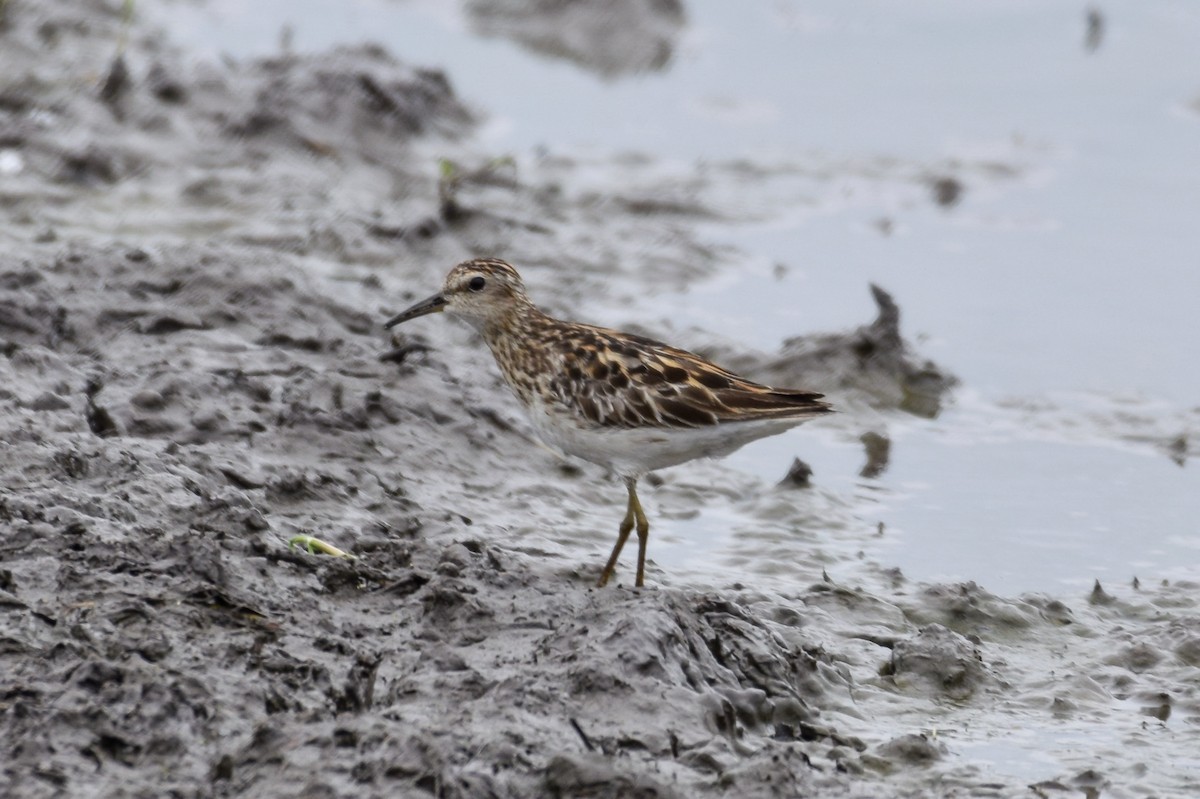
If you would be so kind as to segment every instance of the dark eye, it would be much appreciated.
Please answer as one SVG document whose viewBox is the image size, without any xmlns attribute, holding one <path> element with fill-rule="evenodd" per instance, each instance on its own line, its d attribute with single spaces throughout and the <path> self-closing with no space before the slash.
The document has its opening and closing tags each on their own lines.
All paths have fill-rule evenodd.
<svg viewBox="0 0 1200 799">
<path fill-rule="evenodd" d="M 486 281 L 484 277 L 480 276 L 475 276 L 468 283 L 469 290 L 476 292 L 480 291 L 486 286 Z"/>
</svg>

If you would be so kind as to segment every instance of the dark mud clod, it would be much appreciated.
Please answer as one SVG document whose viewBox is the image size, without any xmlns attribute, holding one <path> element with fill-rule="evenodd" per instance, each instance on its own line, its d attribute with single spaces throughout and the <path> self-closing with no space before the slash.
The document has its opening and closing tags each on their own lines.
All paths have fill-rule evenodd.
<svg viewBox="0 0 1200 799">
<path fill-rule="evenodd" d="M 880 755 L 886 757 L 889 761 L 906 763 L 914 765 L 927 765 L 942 758 L 949 751 L 946 745 L 923 734 L 908 734 L 894 739 L 880 746 L 876 752 Z"/>
<path fill-rule="evenodd" d="M 102 383 L 94 379 L 88 382 L 85 390 L 86 400 L 85 417 L 90 430 L 96 435 L 102 438 L 114 437 L 120 435 L 120 430 L 109 412 L 103 407 L 96 404 L 95 398 L 102 388 Z"/>
<path fill-rule="evenodd" d="M 651 2 L 607 3 L 603 5 L 568 3 L 549 3 L 541 4 L 473 2 L 465 7 L 471 27 L 483 35 L 504 37 L 540 56 L 568 61 L 608 80 L 663 70 L 671 63 L 680 39 L 687 27 L 688 15 L 685 4 L 679 0 L 655 0 Z"/>
<path fill-rule="evenodd" d="M 430 582 L 430 575 L 413 571 L 392 582 L 383 585 L 377 590 L 402 597 L 414 594 Z"/>
<path fill-rule="evenodd" d="M 334 703 L 340 713 L 360 713 L 371 709 L 374 704 L 374 693 L 377 674 L 384 657 L 378 653 L 360 653 L 356 657 L 341 691 L 334 693 Z"/>
<path fill-rule="evenodd" d="M 219 758 L 213 765 L 210 771 L 209 777 L 211 782 L 230 781 L 234 778 L 234 760 L 230 755 L 226 754 Z"/>
<path fill-rule="evenodd" d="M 618 797 L 645 797 L 649 799 L 678 799 L 683 795 L 652 778 L 632 773 L 616 761 L 597 753 L 588 753 L 580 755 L 559 754 L 553 757 L 544 769 L 543 783 L 537 794 L 555 799 L 566 799 L 570 797 L 589 797 L 618 799 Z"/>
<path fill-rule="evenodd" d="M 860 440 L 864 445 L 866 453 L 866 462 L 860 471 L 860 476 L 866 478 L 875 478 L 879 476 L 887 469 L 890 458 L 890 439 L 884 435 L 873 431 L 869 431 L 861 436 Z"/>
<path fill-rule="evenodd" d="M 959 701 L 966 699 L 993 680 L 976 646 L 966 638 L 940 625 L 934 624 L 922 629 L 917 635 L 894 644 L 888 672 L 894 679 L 903 684 L 918 684 Z"/>
<path fill-rule="evenodd" d="M 811 487 L 811 479 L 813 472 L 809 465 L 797 457 L 794 459 L 785 476 L 777 485 L 782 488 L 807 488 Z"/>
<path fill-rule="evenodd" d="M 399 345 L 379 356 L 380 362 L 389 362 L 399 364 L 404 364 L 408 359 L 410 355 L 418 354 L 422 354 L 430 351 L 430 347 L 423 343 L 414 341 L 407 341 Z"/>
<path fill-rule="evenodd" d="M 963 184 L 956 178 L 948 176 L 942 176 L 931 180 L 930 185 L 936 204 L 944 208 L 951 208 L 960 202 L 964 189 Z"/>
<path fill-rule="evenodd" d="M 118 164 L 116 156 L 95 146 L 81 150 L 62 153 L 58 177 L 60 181 L 88 186 L 114 184 L 121 176 L 123 171 Z"/>
<path fill-rule="evenodd" d="M 81 479 L 89 473 L 89 458 L 75 450 L 65 450 L 57 453 L 54 458 L 55 463 L 64 475 L 71 479 Z"/>
<path fill-rule="evenodd" d="M 100 90 L 100 96 L 101 100 L 116 110 L 116 106 L 123 98 L 130 88 L 131 80 L 127 65 L 123 54 L 118 54 L 112 61 L 108 74 Z"/>
<path fill-rule="evenodd" d="M 1167 446 L 1169 456 L 1173 462 L 1182 467 L 1186 465 L 1189 452 L 1189 438 L 1186 433 L 1182 433 L 1170 441 Z"/>
<path fill-rule="evenodd" d="M 1115 600 L 1112 596 L 1105 592 L 1099 580 L 1097 579 L 1089 596 L 1089 603 L 1095 605 L 1107 605 L 1112 604 Z"/>
<path fill-rule="evenodd" d="M 401 241 L 424 240 L 432 239 L 444 230 L 442 220 L 431 216 L 419 220 L 410 225 L 393 225 L 374 223 L 367 225 L 366 231 L 373 236 L 383 239 L 392 239 Z"/>
<path fill-rule="evenodd" d="M 146 78 L 147 87 L 153 96 L 164 103 L 173 104 L 180 104 L 186 102 L 188 94 L 185 84 L 171 75 L 167 67 L 160 62 L 156 62 L 151 67 Z"/>
<path fill-rule="evenodd" d="M 266 484 L 264 480 L 258 477 L 248 475 L 230 465 L 219 469 L 220 473 L 226 477 L 230 483 L 243 490 L 254 490 L 264 488 Z"/>
</svg>

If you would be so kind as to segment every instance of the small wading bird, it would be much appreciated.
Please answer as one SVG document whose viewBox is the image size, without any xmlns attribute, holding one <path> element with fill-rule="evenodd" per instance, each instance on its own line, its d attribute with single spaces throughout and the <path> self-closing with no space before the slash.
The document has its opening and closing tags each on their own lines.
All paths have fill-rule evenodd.
<svg viewBox="0 0 1200 799">
<path fill-rule="evenodd" d="M 505 379 L 527 411 L 539 438 L 562 452 L 609 467 L 623 478 L 629 494 L 627 508 L 615 545 L 597 583 L 602 587 L 610 580 L 629 534 L 635 527 L 640 541 L 635 586 L 643 586 L 649 525 L 636 493 L 636 481 L 646 473 L 702 457 L 721 457 L 756 439 L 774 435 L 832 410 L 820 394 L 799 390 L 770 388 L 739 377 L 694 354 L 651 339 L 594 326 L 558 320 L 543 313 L 528 299 L 521 277 L 511 264 L 495 259 L 476 259 L 459 264 L 448 273 L 441 291 L 389 319 L 386 328 L 432 313 L 446 312 L 464 319 L 482 334 Z"/>
</svg>

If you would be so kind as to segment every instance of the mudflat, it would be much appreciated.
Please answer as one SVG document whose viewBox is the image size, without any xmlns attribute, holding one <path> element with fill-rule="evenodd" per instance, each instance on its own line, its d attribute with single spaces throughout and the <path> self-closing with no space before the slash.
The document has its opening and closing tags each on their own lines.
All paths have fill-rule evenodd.
<svg viewBox="0 0 1200 799">
<path fill-rule="evenodd" d="M 653 568 L 647 590 L 632 590 L 628 563 L 610 588 L 594 589 L 624 490 L 595 467 L 564 463 L 538 447 L 477 338 L 444 321 L 386 334 L 386 316 L 433 289 L 450 265 L 472 255 L 498 255 L 518 263 L 544 306 L 571 317 L 634 292 L 680 287 L 729 267 L 735 255 L 706 244 L 696 228 L 705 208 L 577 189 L 569 159 L 519 165 L 495 158 L 472 137 L 478 113 L 454 94 L 452 76 L 414 67 L 373 45 L 221 64 L 196 59 L 114 6 L 46 0 L 0 5 L 0 529 L 0 791 L 6 797 L 103 796 L 593 796 L 1029 796 L 1028 781 L 995 773 L 954 742 L 956 727 L 988 726 L 1037 737 L 1065 719 L 1081 737 L 1071 769 L 1037 781 L 1035 796 L 1187 795 L 1199 778 L 1175 725 L 1195 726 L 1200 627 L 1195 583 L 1097 589 L 1076 601 L 1039 595 L 1004 599 L 973 583 L 918 585 L 882 565 L 851 586 L 822 574 L 823 527 L 837 528 L 837 503 L 793 479 L 772 487 L 708 462 L 650 488 L 680 505 L 713 490 L 754 497 L 752 510 L 812 537 L 813 556 L 790 591 L 757 586 L 749 573 L 712 585 Z M 878 318 L 849 331 L 796 338 L 778 356 L 714 346 L 713 355 L 760 379 L 795 380 L 846 401 L 837 429 L 856 439 L 876 413 L 932 413 L 956 382 L 901 338 L 896 300 L 877 289 Z M 288 546 L 294 535 L 318 536 L 355 556 L 335 558 Z"/>
</svg>

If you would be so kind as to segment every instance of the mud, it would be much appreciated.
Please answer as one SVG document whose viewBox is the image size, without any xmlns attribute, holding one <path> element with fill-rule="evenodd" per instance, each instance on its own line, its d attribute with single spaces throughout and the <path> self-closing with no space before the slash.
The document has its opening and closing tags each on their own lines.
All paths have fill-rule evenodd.
<svg viewBox="0 0 1200 799">
<path fill-rule="evenodd" d="M 630 292 L 672 288 L 730 267 L 732 258 L 694 233 L 704 208 L 631 202 L 630 194 L 583 189 L 569 159 L 500 167 L 471 140 L 476 110 L 454 95 L 451 78 L 369 46 L 239 63 L 198 63 L 112 4 L 49 1 L 0 5 L 0 202 L 5 244 L 0 259 L 0 788 L 2 796 L 1019 796 L 1034 782 L 1042 795 L 1190 795 L 1197 774 L 1171 737 L 1200 720 L 1194 681 L 1200 658 L 1197 585 L 1105 586 L 1072 603 L 1040 595 L 1005 600 L 973 584 L 920 586 L 881 566 L 865 585 L 843 585 L 822 574 L 818 556 L 790 591 L 674 582 L 658 569 L 648 590 L 591 588 L 617 519 L 621 489 L 592 466 L 566 466 L 536 447 L 485 353 L 467 330 L 446 325 L 385 337 L 385 315 L 432 288 L 449 265 L 470 254 L 501 254 L 522 265 L 540 302 L 567 314 Z M 953 382 L 900 337 L 896 305 L 877 290 L 881 320 L 857 330 L 790 341 L 778 359 L 742 354 L 760 376 L 802 363 L 806 383 L 869 396 L 873 413 L 857 421 L 852 400 L 842 424 L 854 442 L 884 413 L 900 414 L 917 380 L 941 400 Z M 993 772 L 955 742 L 954 729 L 1009 730 L 1060 722 L 1113 732 L 1059 754 L 1061 766 L 1030 778 Z M 825 513 L 809 489 L 779 494 L 696 465 L 707 489 L 748 488 L 788 524 Z M 350 561 L 289 548 L 295 534 L 315 535 L 354 554 Z"/>
<path fill-rule="evenodd" d="M 504 36 L 536 53 L 552 58 L 567 60 L 608 79 L 662 70 L 670 63 L 683 31 L 686 16 L 683 4 L 677 0 L 609 0 L 585 4 L 566 4 L 533 0 L 474 0 L 465 4 L 464 10 L 473 27 L 482 36 Z"/>
</svg>

